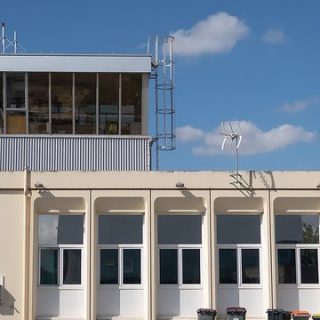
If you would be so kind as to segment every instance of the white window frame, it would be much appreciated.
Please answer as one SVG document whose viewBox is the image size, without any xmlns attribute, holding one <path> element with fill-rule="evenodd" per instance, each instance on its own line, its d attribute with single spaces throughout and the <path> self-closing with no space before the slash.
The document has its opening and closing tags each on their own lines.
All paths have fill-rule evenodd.
<svg viewBox="0 0 320 320">
<path fill-rule="evenodd" d="M 142 289 L 144 282 L 144 257 L 143 244 L 129 244 L 109 245 L 102 244 L 98 246 L 98 276 L 97 278 L 98 286 L 102 288 L 108 288 L 129 289 Z M 140 272 L 141 278 L 141 284 L 123 284 L 123 249 L 140 249 L 140 264 L 141 268 Z M 101 274 L 101 249 L 118 249 L 118 284 L 100 284 Z"/>
<path fill-rule="evenodd" d="M 311 289 L 315 288 L 320 289 L 320 233 L 319 235 L 319 243 L 317 244 L 308 243 L 294 244 L 287 244 L 283 243 L 279 244 L 276 243 L 275 250 L 276 250 L 276 270 L 277 278 L 276 276 L 277 286 L 280 288 L 311 288 Z M 279 265 L 278 260 L 278 249 L 295 249 L 296 275 L 296 283 L 291 284 L 279 283 L 279 273 L 278 269 Z M 301 280 L 301 262 L 300 253 L 301 249 L 317 249 L 318 261 L 318 283 L 314 284 L 302 283 Z M 275 214 L 275 220 L 274 225 L 276 229 L 276 216 L 285 216 L 289 215 L 290 216 L 294 215 L 301 216 L 318 216 L 318 226 L 320 231 L 320 214 L 310 214 L 301 212 L 300 214 Z M 276 238 L 275 241 L 276 242 Z"/>
<path fill-rule="evenodd" d="M 261 289 L 263 286 L 262 267 L 262 263 L 261 244 L 222 244 L 217 246 L 217 257 L 216 257 L 218 265 L 217 271 L 218 281 L 218 286 L 221 288 L 257 288 Z M 220 283 L 220 264 L 219 255 L 220 249 L 236 249 L 237 265 L 237 283 L 232 284 Z M 242 249 L 258 249 L 259 253 L 259 278 L 260 282 L 255 284 L 243 283 L 242 274 Z"/>
<path fill-rule="evenodd" d="M 86 220 L 86 216 L 84 212 L 80 210 L 73 215 L 78 216 L 83 216 L 83 229 L 82 244 L 43 244 L 39 243 L 39 239 L 37 239 L 38 243 L 38 261 L 37 280 L 37 284 L 39 288 L 47 288 L 70 289 L 84 289 L 85 281 L 85 272 L 86 268 L 85 263 L 86 263 L 85 258 L 85 249 L 84 245 L 86 237 L 85 228 Z M 63 284 L 63 249 L 81 249 L 81 284 Z M 58 251 L 58 284 L 54 284 L 50 285 L 40 283 L 41 271 L 41 249 L 57 249 Z M 36 227 L 38 233 L 39 231 L 39 222 L 40 216 L 46 216 L 51 214 L 46 213 L 42 213 L 37 216 L 37 220 Z M 60 216 L 67 216 L 67 214 L 55 214 L 53 215 Z"/>
<path fill-rule="evenodd" d="M 83 244 L 72 245 L 68 244 L 60 244 L 58 245 L 39 245 L 38 252 L 38 286 L 42 288 L 51 288 L 72 289 L 83 289 L 84 277 L 84 255 Z M 71 250 L 74 249 L 81 249 L 81 284 L 63 284 L 63 251 L 67 249 Z M 41 250 L 54 249 L 58 250 L 58 273 L 57 277 L 58 279 L 57 284 L 41 284 L 40 280 L 41 276 Z"/>
<path fill-rule="evenodd" d="M 277 244 L 276 247 L 276 257 L 277 265 L 276 263 L 277 281 L 277 285 L 281 288 L 320 288 L 320 244 Z M 284 283 L 279 283 L 279 273 L 278 268 L 279 270 L 278 255 L 278 249 L 294 249 L 295 251 L 296 273 L 296 283 L 290 283 L 292 284 Z M 317 250 L 318 260 L 318 283 L 313 284 L 307 283 L 302 283 L 301 280 L 301 258 L 300 253 L 301 249 L 315 249 Z"/>
<path fill-rule="evenodd" d="M 190 289 L 202 289 L 203 287 L 203 279 L 202 262 L 201 264 L 202 258 L 202 244 L 178 244 L 170 245 L 164 244 L 166 245 L 158 245 L 158 285 L 162 288 L 167 288 Z M 178 262 L 177 260 L 178 267 L 177 265 L 178 271 L 177 269 L 178 275 L 178 283 L 176 284 L 161 284 L 160 281 L 160 250 L 162 249 L 176 249 L 177 251 L 177 256 Z M 183 258 L 182 251 L 185 249 L 199 249 L 200 253 L 200 283 L 198 284 L 184 284 L 183 281 Z"/>
</svg>

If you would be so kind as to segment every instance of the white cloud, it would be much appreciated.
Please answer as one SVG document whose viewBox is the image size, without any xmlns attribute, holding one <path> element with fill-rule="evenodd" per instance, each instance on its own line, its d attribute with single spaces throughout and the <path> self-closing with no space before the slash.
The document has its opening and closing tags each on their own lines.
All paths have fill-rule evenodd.
<svg viewBox="0 0 320 320">
<path fill-rule="evenodd" d="M 286 40 L 286 36 L 284 32 L 280 29 L 278 29 L 272 28 L 274 29 L 269 29 L 263 34 L 262 38 L 261 38 L 263 42 L 270 44 L 278 44 L 282 43 Z"/>
<path fill-rule="evenodd" d="M 312 98 L 312 99 L 301 100 L 292 102 L 290 103 L 286 103 L 279 107 L 279 110 L 285 112 L 292 113 L 296 113 L 304 111 L 304 110 L 320 101 L 319 100 L 319 99 Z"/>
<path fill-rule="evenodd" d="M 288 146 L 300 142 L 311 142 L 315 137 L 315 133 L 306 131 L 302 127 L 285 124 L 267 131 L 263 131 L 250 121 L 240 121 L 239 125 L 241 129 L 241 135 L 243 136 L 240 148 L 240 153 L 244 155 L 249 155 L 265 153 L 286 148 Z M 177 139 L 185 143 L 190 142 L 199 141 L 200 145 L 193 148 L 192 152 L 197 155 L 234 154 L 234 149 L 228 140 L 226 143 L 224 151 L 221 151 L 221 145 L 224 137 L 219 133 L 219 129 L 217 128 L 210 132 L 204 132 L 200 129 L 194 128 L 190 126 L 186 126 L 182 128 L 178 128 L 178 131 L 182 129 L 186 133 L 183 141 L 179 134 Z M 202 132 L 202 135 L 198 135 L 196 140 L 192 132 Z M 190 137 L 189 139 L 185 137 Z"/>
<path fill-rule="evenodd" d="M 204 133 L 201 129 L 197 129 L 190 126 L 185 126 L 177 128 L 176 132 L 177 138 L 179 141 L 186 142 L 191 142 L 195 141 L 200 140 L 204 137 Z"/>
<path fill-rule="evenodd" d="M 180 29 L 172 33 L 176 40 L 174 45 L 176 54 L 187 56 L 192 56 L 210 53 L 222 53 L 230 50 L 242 39 L 249 33 L 249 28 L 245 23 L 236 17 L 224 12 L 222 12 L 210 16 L 194 25 L 189 29 Z"/>
</svg>

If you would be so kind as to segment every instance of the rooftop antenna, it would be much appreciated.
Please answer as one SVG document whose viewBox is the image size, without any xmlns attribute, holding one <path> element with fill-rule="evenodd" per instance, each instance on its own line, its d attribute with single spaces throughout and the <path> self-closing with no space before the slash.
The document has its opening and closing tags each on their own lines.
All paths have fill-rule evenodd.
<svg viewBox="0 0 320 320">
<path fill-rule="evenodd" d="M 17 40 L 17 33 L 18 32 L 14 31 L 14 41 L 13 39 L 14 54 L 18 53 L 17 52 L 17 43 L 18 45 Z"/>
<path fill-rule="evenodd" d="M 14 31 L 13 36 L 13 41 L 11 41 L 7 38 L 6 37 L 5 28 L 5 24 L 6 23 L 2 22 L 1 29 L 1 54 L 8 54 L 12 53 L 17 54 L 19 50 L 23 52 L 26 52 L 26 49 L 18 43 L 17 37 L 17 33 L 18 32 Z"/>
<path fill-rule="evenodd" d="M 240 180 L 239 169 L 239 149 L 242 139 L 241 129 L 238 121 L 230 121 L 228 122 L 221 122 L 220 129 L 220 133 L 224 136 L 223 141 L 221 146 L 221 150 L 224 150 L 227 141 L 231 142 L 230 143 L 230 146 L 235 148 L 236 156 L 236 174 L 235 174 L 237 182 L 241 181 Z"/>
<path fill-rule="evenodd" d="M 6 45 L 5 30 L 5 24 L 3 21 L 2 24 L 1 31 L 2 29 L 1 36 L 1 41 L 2 49 L 1 51 L 3 55 L 5 53 Z"/>
</svg>

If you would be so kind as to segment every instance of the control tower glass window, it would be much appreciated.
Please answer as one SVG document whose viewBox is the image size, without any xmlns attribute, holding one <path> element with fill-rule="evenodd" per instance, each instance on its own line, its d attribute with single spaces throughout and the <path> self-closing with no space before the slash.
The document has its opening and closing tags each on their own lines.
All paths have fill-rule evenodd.
<svg viewBox="0 0 320 320">
<path fill-rule="evenodd" d="M 99 134 L 119 134 L 119 74 L 111 73 L 100 73 L 99 76 Z"/>
<path fill-rule="evenodd" d="M 49 73 L 28 73 L 28 88 L 29 110 L 29 133 L 33 134 L 42 133 L 46 134 L 50 133 L 49 122 Z"/>
<path fill-rule="evenodd" d="M 76 73 L 75 76 L 75 123 L 76 127 L 75 130 L 77 134 L 96 134 L 96 73 Z"/>
<path fill-rule="evenodd" d="M 0 76 L 0 134 L 3 134 L 4 132 L 4 117 L 3 100 L 3 74 L 1 71 Z"/>
<path fill-rule="evenodd" d="M 72 107 L 72 91 L 73 79 L 72 73 L 51 73 L 51 88 L 52 110 L 52 133 L 57 134 L 69 134 L 73 133 L 73 124 L 72 120 L 73 116 Z"/>
<path fill-rule="evenodd" d="M 25 96 L 25 73 L 6 73 L 6 100 L 7 129 L 7 133 L 11 134 L 15 134 L 26 133 L 26 119 Z"/>
<path fill-rule="evenodd" d="M 137 135 L 141 134 L 141 106 L 142 84 L 142 74 L 122 74 L 121 81 L 121 90 L 122 94 L 121 105 L 121 135 Z"/>
</svg>

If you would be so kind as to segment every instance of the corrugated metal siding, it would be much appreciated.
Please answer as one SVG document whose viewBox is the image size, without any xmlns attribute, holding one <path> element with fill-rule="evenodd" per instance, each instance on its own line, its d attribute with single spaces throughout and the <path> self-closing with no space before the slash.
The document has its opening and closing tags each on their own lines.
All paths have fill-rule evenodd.
<svg viewBox="0 0 320 320">
<path fill-rule="evenodd" d="M 150 170 L 151 137 L 105 137 L 97 136 L 93 137 L 81 136 L 0 136 L 0 171 L 22 171 L 27 167 L 32 171 L 145 171 Z"/>
</svg>

